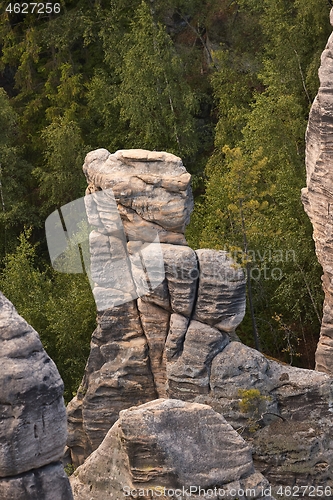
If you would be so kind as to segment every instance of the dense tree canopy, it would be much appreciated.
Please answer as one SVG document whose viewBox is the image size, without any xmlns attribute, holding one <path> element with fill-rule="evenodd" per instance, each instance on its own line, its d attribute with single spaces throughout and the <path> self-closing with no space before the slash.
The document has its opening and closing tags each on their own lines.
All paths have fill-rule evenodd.
<svg viewBox="0 0 333 500">
<path fill-rule="evenodd" d="M 317 73 L 320 57 L 330 31 L 329 18 L 330 3 L 326 0 L 214 0 L 210 1 L 186 0 L 61 0 L 59 12 L 22 14 L 8 2 L 1 5 L 0 20 L 0 286 L 22 314 L 40 333 L 45 346 L 57 362 L 66 384 L 66 397 L 70 398 L 82 373 L 94 320 L 94 305 L 88 283 L 83 276 L 60 275 L 50 268 L 45 245 L 44 220 L 54 209 L 84 194 L 85 182 L 81 168 L 86 151 L 102 146 L 110 150 L 133 147 L 168 150 L 182 157 L 193 178 L 196 206 L 186 237 L 193 247 L 227 248 L 249 270 L 253 295 L 253 308 L 263 351 L 285 360 L 311 366 L 314 346 L 319 330 L 322 299 L 319 268 L 314 252 L 310 224 L 300 203 L 300 189 L 305 185 L 304 136 L 308 113 L 318 87 Z M 238 330 L 242 339 L 253 346 L 252 328 L 249 315 Z"/>
</svg>

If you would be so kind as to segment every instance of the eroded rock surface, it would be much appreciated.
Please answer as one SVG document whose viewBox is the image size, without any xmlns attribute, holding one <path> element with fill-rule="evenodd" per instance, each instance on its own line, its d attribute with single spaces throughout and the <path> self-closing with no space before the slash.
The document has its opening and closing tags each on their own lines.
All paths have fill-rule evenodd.
<svg viewBox="0 0 333 500">
<path fill-rule="evenodd" d="M 254 469 L 250 448 L 234 429 L 229 425 L 223 417 L 208 406 L 176 400 L 166 400 L 160 399 L 121 412 L 119 419 L 110 430 L 100 446 L 75 473 L 71 478 L 71 482 L 75 500 L 100 500 L 101 496 L 117 498 L 122 498 L 126 492 L 128 498 L 136 498 L 140 491 L 154 489 L 161 498 L 187 498 L 190 487 L 201 486 L 201 493 L 192 491 L 192 497 L 199 499 L 212 498 L 211 490 L 252 490 L 251 498 L 269 500 L 271 496 L 265 496 L 261 493 L 269 486 L 267 480 Z M 164 495 L 164 488 L 169 491 L 180 490 L 174 493 Z M 140 496 L 147 499 L 149 494 Z M 183 488 L 188 492 L 183 494 Z"/>
<path fill-rule="evenodd" d="M 189 460 L 185 446 L 181 460 L 175 461 L 173 451 L 158 440 L 153 414 L 161 414 L 157 403 L 144 405 L 123 414 L 117 423 L 121 410 L 159 398 L 167 397 L 192 403 L 208 404 L 250 441 L 256 467 L 274 485 L 311 485 L 332 487 L 333 444 L 332 439 L 332 380 L 327 374 L 290 367 L 269 359 L 255 350 L 233 341 L 235 329 L 241 321 L 245 312 L 245 280 L 242 272 L 225 252 L 205 249 L 194 251 L 187 246 L 183 233 L 192 205 L 188 176 L 179 158 L 163 153 L 130 150 L 112 155 L 103 149 L 88 154 L 84 168 L 89 182 L 88 192 L 97 193 L 112 187 L 124 230 L 119 236 L 119 244 L 109 238 L 116 217 L 114 211 L 108 214 L 105 206 L 97 197 L 88 214 L 97 234 L 91 238 L 96 286 L 105 297 L 121 289 L 120 300 L 128 302 L 99 312 L 97 329 L 93 335 L 91 352 L 78 396 L 70 403 L 68 414 L 70 431 L 69 444 L 74 465 L 80 465 L 89 454 L 98 448 L 87 460 L 73 481 L 77 498 L 94 498 L 103 487 L 116 496 L 126 483 L 131 484 L 178 484 L 187 477 L 182 468 Z M 123 262 L 127 250 L 129 257 L 125 268 L 116 274 L 115 282 L 103 281 L 103 275 L 112 277 L 106 268 L 112 250 Z M 204 411 L 196 413 L 204 420 L 195 422 L 189 417 L 190 426 L 206 429 Z M 147 250 L 157 233 L 160 237 L 159 254 Z M 186 419 L 179 418 L 173 432 L 187 432 Z M 142 437 L 129 438 L 126 431 L 136 425 Z M 100 263 L 94 241 L 102 242 Z M 230 477 L 222 480 L 239 484 L 240 479 Z M 88 497 L 88 483 L 95 493 Z M 216 472 L 221 464 L 215 455 L 216 464 Z M 109 438 L 115 444 L 111 454 Z M 162 256 L 163 270 L 157 264 Z M 151 427 L 144 427 L 149 420 Z M 158 212 L 163 209 L 163 218 Z"/>
<path fill-rule="evenodd" d="M 217 411 L 223 414 L 227 421 L 252 443 L 254 453 L 253 457 L 256 468 L 263 473 L 272 485 L 302 485 L 327 486 L 333 488 L 333 442 L 331 437 L 333 429 L 332 419 L 333 413 L 333 379 L 324 373 L 292 367 L 267 358 L 261 353 L 238 342 L 230 342 L 214 359 L 211 366 L 210 385 L 211 390 L 208 396 L 197 397 L 195 401 L 209 404 Z M 240 404 L 248 396 L 250 403 L 246 412 L 242 413 Z M 258 390 L 257 394 L 250 393 L 251 390 Z M 243 388 L 247 393 L 239 393 Z"/>
<path fill-rule="evenodd" d="M 63 398 L 63 383 L 56 367 L 43 348 L 37 332 L 20 317 L 13 306 L 0 292 L 0 408 L 0 498 L 8 500 L 12 499 L 71 500 L 72 496 L 67 477 L 60 462 L 63 455 L 67 436 L 66 413 Z"/>
<path fill-rule="evenodd" d="M 98 314 L 98 326 L 92 337 L 90 354 L 82 384 L 76 397 L 69 403 L 68 408 L 69 439 L 68 444 L 71 449 L 75 465 L 81 462 L 100 445 L 108 431 L 118 418 L 119 411 L 129 406 L 131 400 L 136 404 L 140 404 L 149 400 L 155 399 L 157 395 L 148 357 L 148 344 L 142 328 L 136 302 L 132 301 Z"/>
<path fill-rule="evenodd" d="M 224 347 L 245 314 L 245 282 L 243 273 L 223 251 L 201 250 L 196 252 L 187 246 L 184 233 L 193 205 L 189 176 L 179 157 L 166 153 L 137 150 L 119 151 L 112 155 L 104 149 L 88 153 L 83 167 L 88 183 L 86 206 L 88 219 L 93 228 L 90 235 L 91 275 L 98 311 L 98 326 L 92 337 L 91 350 L 82 383 L 77 395 L 68 406 L 69 438 L 68 443 L 74 465 L 78 465 L 99 446 L 121 410 L 161 397 L 178 397 L 179 390 L 184 399 L 209 392 L 210 367 L 214 358 Z"/>
<path fill-rule="evenodd" d="M 333 200 L 332 196 L 333 176 L 332 162 L 333 158 L 332 140 L 333 118 L 333 35 L 331 35 L 321 58 L 321 65 L 319 71 L 320 87 L 311 109 L 306 135 L 306 151 L 307 187 L 302 190 L 302 200 L 306 211 L 313 225 L 313 235 L 318 259 L 323 268 L 324 273 L 322 279 L 325 296 L 321 332 L 316 354 L 316 369 L 333 375 L 333 229 Z M 333 15 L 331 10 L 331 24 L 333 21 Z"/>
</svg>

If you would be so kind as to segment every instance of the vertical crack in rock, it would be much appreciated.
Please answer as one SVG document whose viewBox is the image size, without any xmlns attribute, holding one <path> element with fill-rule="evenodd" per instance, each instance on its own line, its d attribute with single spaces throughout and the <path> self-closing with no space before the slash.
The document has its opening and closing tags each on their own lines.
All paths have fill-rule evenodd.
<svg viewBox="0 0 333 500">
<path fill-rule="evenodd" d="M 91 349 L 81 389 L 68 406 L 69 436 L 68 444 L 74 465 L 79 465 L 102 441 L 110 427 L 117 419 L 121 410 L 160 397 L 171 396 L 192 399 L 209 391 L 210 366 L 214 357 L 229 341 L 229 334 L 242 319 L 245 309 L 245 290 L 241 273 L 230 280 L 223 278 L 230 266 L 223 253 L 210 250 L 195 251 L 188 247 L 184 235 L 193 207 L 193 200 L 189 175 L 179 158 L 169 153 L 140 150 L 124 150 L 111 154 L 105 150 L 98 150 L 88 154 L 83 168 L 88 182 L 87 194 L 92 193 L 94 203 L 87 201 L 89 223 L 94 226 L 90 241 L 94 295 L 99 303 L 98 325 L 92 337 Z M 210 264 L 217 262 L 223 276 L 217 279 L 206 272 Z M 131 263 L 127 270 L 124 266 L 126 249 Z M 198 281 L 199 271 L 202 267 L 206 269 L 202 279 Z M 104 307 L 112 298 L 115 306 Z M 112 205 L 108 214 L 108 199 Z M 133 280 L 128 279 L 128 269 Z M 112 253 L 118 260 L 112 260 Z"/>
<path fill-rule="evenodd" d="M 141 315 L 139 309 L 138 310 L 138 305 L 136 302 L 136 306 L 138 313 L 139 319 L 142 330 L 146 339 L 148 354 L 148 367 L 150 372 L 151 380 L 152 378 L 156 399 L 158 396 L 158 391 L 157 389 L 155 380 L 151 364 L 151 358 L 149 352 L 150 350 L 148 340 L 145 333 L 142 323 Z"/>
<path fill-rule="evenodd" d="M 196 265 L 197 273 L 198 277 L 196 281 L 196 285 L 195 290 L 193 304 L 189 320 L 190 322 L 194 317 L 195 311 L 197 304 L 199 291 L 200 277 L 201 270 L 200 266 L 200 262 L 197 253 L 195 252 Z"/>
</svg>

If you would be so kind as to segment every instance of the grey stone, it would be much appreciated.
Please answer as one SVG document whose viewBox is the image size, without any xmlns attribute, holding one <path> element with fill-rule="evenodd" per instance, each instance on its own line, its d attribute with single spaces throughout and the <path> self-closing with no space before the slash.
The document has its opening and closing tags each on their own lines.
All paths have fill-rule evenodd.
<svg viewBox="0 0 333 500">
<path fill-rule="evenodd" d="M 147 340 L 149 351 L 149 356 L 150 364 L 158 397 L 166 397 L 166 371 L 165 360 L 163 355 L 165 343 L 169 328 L 170 314 L 171 313 L 156 305 L 140 299 L 138 301 L 138 308 L 140 315 L 141 324 Z"/>
<path fill-rule="evenodd" d="M 165 353 L 166 361 L 169 362 L 175 361 L 179 356 L 183 350 L 183 345 L 189 322 L 189 319 L 181 315 L 173 313 L 170 318 L 169 330 L 165 344 Z"/>
<path fill-rule="evenodd" d="M 19 474 L 59 460 L 62 457 L 66 440 L 66 414 L 63 399 L 63 383 L 56 367 L 43 348 L 38 335 L 17 313 L 12 304 L 0 293 L 0 334 L 1 348 L 0 353 L 1 361 L 0 384 L 0 407 L 2 428 L 0 440 L 0 477 Z"/>
<path fill-rule="evenodd" d="M 262 475 L 254 470 L 250 449 L 243 439 L 232 428 L 221 415 L 213 411 L 209 406 L 175 400 L 166 400 L 160 399 L 121 412 L 119 420 L 110 430 L 101 445 L 73 475 L 71 481 L 75 500 L 100 500 L 101 495 L 119 498 L 126 492 L 156 488 L 156 493 L 163 492 L 163 488 L 170 490 L 186 488 L 196 485 L 206 490 L 214 487 L 227 489 L 231 487 L 246 488 L 250 486 L 255 489 L 256 494 L 251 498 L 272 498 L 261 496 L 262 488 L 268 488 L 268 483 Z M 186 498 L 186 494 L 175 492 L 168 498 Z M 209 498 L 210 492 L 195 495 L 195 498 Z"/>
<path fill-rule="evenodd" d="M 73 496 L 68 478 L 61 463 L 55 463 L 14 476 L 0 479 L 0 498 L 4 500 L 72 500 Z"/>
<path fill-rule="evenodd" d="M 109 429 L 117 419 L 120 411 L 133 405 L 148 401 L 156 397 L 156 390 L 148 356 L 148 346 L 146 338 L 143 332 L 136 302 L 132 301 L 103 312 L 98 315 L 98 326 L 92 337 L 90 354 L 87 363 L 83 380 L 76 397 L 68 406 L 68 422 L 69 436 L 68 445 L 71 449 L 72 461 L 75 466 L 79 465 L 88 455 L 100 445 Z"/>
<path fill-rule="evenodd" d="M 318 259 L 323 268 L 323 275 L 322 280 L 325 297 L 320 337 L 316 353 L 316 369 L 333 375 L 333 243 L 333 209 L 332 196 L 333 174 L 332 168 L 333 150 L 332 132 L 333 128 L 333 86 L 332 82 L 333 70 L 333 35 L 331 35 L 321 57 L 321 65 L 319 71 L 320 87 L 311 109 L 306 135 L 306 165 L 307 175 L 306 188 L 302 189 L 302 201 L 313 226 L 313 235 Z M 331 20 L 333 15 L 331 10 Z"/>
<path fill-rule="evenodd" d="M 182 163 L 181 159 L 169 153 L 161 152 L 153 152 L 142 150 L 125 150 L 110 154 L 105 150 L 101 149 L 92 152 L 87 155 L 83 169 L 89 184 L 94 186 L 92 190 L 112 188 L 114 194 L 118 204 L 124 207 L 132 209 L 135 213 L 145 221 L 156 223 L 167 231 L 183 233 L 193 207 L 193 200 L 190 185 L 190 177 Z"/>
<path fill-rule="evenodd" d="M 66 413 L 63 398 L 63 383 L 56 367 L 43 348 L 37 332 L 19 315 L 9 300 L 0 292 L 0 363 L 1 367 L 0 382 L 0 497 L 5 499 L 24 498 L 58 499 L 68 500 L 72 498 L 68 481 L 62 466 L 58 463 L 63 456 L 67 436 Z"/>
<path fill-rule="evenodd" d="M 192 400 L 197 394 L 208 394 L 210 387 L 210 370 L 212 361 L 217 354 L 229 343 L 229 339 L 228 335 L 208 325 L 193 320 L 190 323 L 186 333 L 182 351 L 175 361 L 171 360 L 167 364 L 168 392 L 169 397 L 177 398 L 185 400 Z"/>
<path fill-rule="evenodd" d="M 196 254 L 191 248 L 183 246 L 176 246 L 168 244 L 161 244 L 165 268 L 165 274 L 171 302 L 172 311 L 187 317 L 191 317 L 196 297 L 199 272 Z"/>
<path fill-rule="evenodd" d="M 206 249 L 201 249 L 196 251 L 199 263 L 199 268 L 200 272 L 198 294 L 194 315 L 194 319 L 201 321 L 224 331 L 233 333 L 244 317 L 246 304 L 245 299 L 245 279 L 243 270 L 231 259 L 225 251 L 218 251 Z"/>
<path fill-rule="evenodd" d="M 187 246 L 184 233 L 193 205 L 189 175 L 179 158 L 167 153 L 138 150 L 119 151 L 113 154 L 101 149 L 88 154 L 83 167 L 88 183 L 87 193 L 93 193 L 86 200 L 88 219 L 93 228 L 90 235 L 91 273 L 94 294 L 99 312 L 97 329 L 93 334 L 90 354 L 82 383 L 77 395 L 68 407 L 69 433 L 68 443 L 74 465 L 79 465 L 100 444 L 121 410 L 167 394 L 190 399 L 209 392 L 210 365 L 213 358 L 230 340 L 227 334 L 233 334 L 245 311 L 245 284 L 242 272 L 234 268 L 225 253 L 208 250 L 195 252 Z M 119 213 L 123 226 L 119 224 Z M 201 260 L 202 270 L 197 264 Z"/>
<path fill-rule="evenodd" d="M 332 424 L 333 402 L 333 379 L 324 373 L 292 367 L 267 358 L 261 353 L 238 342 L 232 342 L 213 358 L 211 366 L 210 384 L 211 390 L 207 396 L 196 397 L 195 401 L 208 404 L 224 415 L 227 421 L 240 431 L 250 440 L 254 451 L 254 462 L 257 469 L 265 475 L 272 485 L 310 484 L 316 486 L 324 486 L 333 487 L 333 475 L 331 471 L 333 460 Z M 239 390 L 249 391 L 254 389 L 258 391 L 258 399 L 253 401 L 253 408 L 246 413 L 242 413 L 239 404 L 243 397 Z M 317 463 L 328 464 L 321 468 Z"/>
</svg>

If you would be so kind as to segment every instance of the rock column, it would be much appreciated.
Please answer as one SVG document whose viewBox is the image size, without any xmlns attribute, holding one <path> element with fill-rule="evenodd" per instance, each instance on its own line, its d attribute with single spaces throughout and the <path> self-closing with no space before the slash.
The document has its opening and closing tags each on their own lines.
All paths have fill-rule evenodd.
<svg viewBox="0 0 333 500">
<path fill-rule="evenodd" d="M 187 246 L 184 234 L 193 206 L 190 177 L 180 158 L 168 153 L 139 150 L 119 151 L 113 154 L 103 149 L 88 153 L 83 167 L 88 185 L 86 201 L 88 219 L 93 228 L 90 237 L 91 271 L 92 286 L 98 309 L 98 326 L 92 337 L 91 350 L 82 384 L 77 395 L 68 406 L 69 432 L 69 445 L 74 465 L 78 465 L 99 446 L 110 428 L 118 418 L 121 410 L 158 398 L 173 397 L 187 400 L 209 392 L 209 377 L 212 360 L 229 342 L 229 337 L 241 321 L 245 312 L 245 282 L 242 270 L 237 269 L 224 251 L 200 250 L 196 252 Z"/>
<path fill-rule="evenodd" d="M 307 186 L 302 191 L 302 201 L 313 226 L 313 234 L 318 260 L 323 268 L 322 282 L 325 295 L 322 323 L 319 342 L 316 353 L 316 369 L 333 375 L 333 82 L 333 35 L 331 35 L 321 57 L 321 65 L 319 71 L 320 87 L 311 109 L 306 135 L 306 154 Z M 333 9 L 331 15 L 331 24 L 333 20 Z"/>
<path fill-rule="evenodd" d="M 63 383 L 56 367 L 43 348 L 37 332 L 20 317 L 11 303 L 0 293 L 0 421 L 0 498 L 8 500 L 72 500 L 72 495 L 68 479 L 61 462 L 66 442 L 67 432 L 66 412 L 63 399 Z"/>
</svg>

